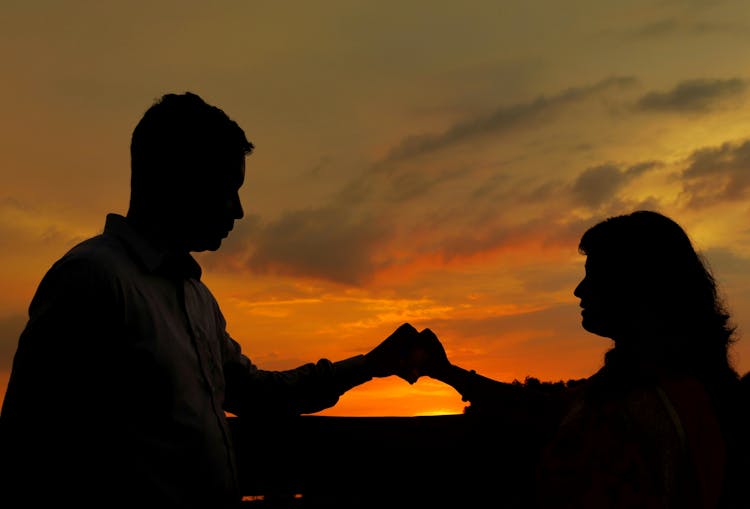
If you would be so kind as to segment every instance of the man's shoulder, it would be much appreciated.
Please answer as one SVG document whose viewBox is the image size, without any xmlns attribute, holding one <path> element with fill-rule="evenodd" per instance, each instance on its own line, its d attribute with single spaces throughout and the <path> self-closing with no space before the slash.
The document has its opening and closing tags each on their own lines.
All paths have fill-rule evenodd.
<svg viewBox="0 0 750 509">
<path fill-rule="evenodd" d="M 114 236 L 103 234 L 99 234 L 81 241 L 72 247 L 52 265 L 49 272 L 79 272 L 83 271 L 97 273 L 102 275 L 114 273 L 121 269 L 132 265 L 132 260 L 122 242 Z"/>
<path fill-rule="evenodd" d="M 101 233 L 88 238 L 71 247 L 59 260 L 64 261 L 89 260 L 93 262 L 100 261 L 104 262 L 128 256 L 125 247 L 122 242 L 114 236 Z"/>
<path fill-rule="evenodd" d="M 98 299 L 105 299 L 113 289 L 120 285 L 116 282 L 122 279 L 119 274 L 123 265 L 127 263 L 126 256 L 121 253 L 122 249 L 104 235 L 96 235 L 80 242 L 72 247 L 52 264 L 42 278 L 40 282 L 30 305 L 32 309 L 51 301 L 61 302 L 67 299 L 79 299 L 85 295 L 94 296 Z"/>
</svg>

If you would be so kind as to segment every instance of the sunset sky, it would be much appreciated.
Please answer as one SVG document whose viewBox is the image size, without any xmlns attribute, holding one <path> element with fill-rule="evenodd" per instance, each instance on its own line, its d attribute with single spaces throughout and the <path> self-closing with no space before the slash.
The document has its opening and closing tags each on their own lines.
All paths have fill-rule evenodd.
<svg viewBox="0 0 750 509">
<path fill-rule="evenodd" d="M 750 4 L 745 0 L 602 0 L 368 1 L 275 2 L 250 0 L 125 2 L 3 0 L 0 10 L 0 94 L 0 396 L 4 394 L 15 348 L 34 290 L 50 264 L 76 243 L 102 230 L 107 212 L 126 213 L 129 193 L 129 145 L 132 129 L 150 104 L 164 93 L 193 91 L 237 121 L 257 148 L 247 160 L 247 179 L 241 193 L 246 215 L 219 252 L 196 255 L 234 335 L 257 366 L 281 370 L 324 357 L 337 360 L 368 351 L 404 322 L 435 331 L 454 363 L 500 380 L 582 378 L 597 370 L 611 342 L 583 331 L 573 289 L 583 275 L 584 258 L 576 250 L 584 229 L 609 216 L 646 208 L 666 213 L 685 228 L 712 268 L 741 338 L 731 351 L 738 372 L 750 371 L 750 49 Z M 394 377 L 375 380 L 347 393 L 326 415 L 415 415 L 461 412 L 465 404 L 451 387 L 423 378 L 413 385 Z"/>
</svg>

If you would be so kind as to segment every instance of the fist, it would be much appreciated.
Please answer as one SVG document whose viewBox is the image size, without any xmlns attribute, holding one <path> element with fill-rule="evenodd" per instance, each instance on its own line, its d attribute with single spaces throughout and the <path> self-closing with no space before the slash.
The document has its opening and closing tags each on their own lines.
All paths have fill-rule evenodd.
<svg viewBox="0 0 750 509">
<path fill-rule="evenodd" d="M 434 333 L 429 328 L 418 332 L 411 324 L 405 323 L 366 356 L 371 369 L 372 376 L 381 377 L 396 375 L 413 385 L 423 375 L 433 376 L 438 373 L 449 364 L 444 348 Z"/>
<path fill-rule="evenodd" d="M 424 376 L 429 376 L 434 378 L 438 378 L 442 372 L 446 370 L 450 365 L 446 352 L 442 344 L 432 330 L 426 328 L 419 333 L 417 338 L 415 348 L 412 350 L 410 363 L 412 370 L 412 375 L 417 377 Z"/>
<path fill-rule="evenodd" d="M 383 377 L 393 375 L 397 375 L 413 384 L 417 379 L 410 375 L 410 359 L 417 344 L 419 333 L 410 323 L 404 323 L 376 347 L 365 356 L 370 368 L 372 377 Z"/>
</svg>

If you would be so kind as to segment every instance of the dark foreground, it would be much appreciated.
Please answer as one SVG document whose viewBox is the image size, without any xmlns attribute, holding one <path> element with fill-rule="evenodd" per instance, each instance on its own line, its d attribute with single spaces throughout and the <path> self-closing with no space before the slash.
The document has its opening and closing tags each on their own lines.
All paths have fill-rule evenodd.
<svg viewBox="0 0 750 509">
<path fill-rule="evenodd" d="M 533 439 L 505 428 L 502 422 L 466 415 L 453 415 L 414 417 L 334 417 L 309 415 L 282 422 L 243 423 L 238 417 L 231 419 L 238 455 L 243 493 L 248 508 L 329 508 L 483 507 L 489 504 L 499 508 L 525 507 L 522 501 L 528 493 Z"/>
</svg>

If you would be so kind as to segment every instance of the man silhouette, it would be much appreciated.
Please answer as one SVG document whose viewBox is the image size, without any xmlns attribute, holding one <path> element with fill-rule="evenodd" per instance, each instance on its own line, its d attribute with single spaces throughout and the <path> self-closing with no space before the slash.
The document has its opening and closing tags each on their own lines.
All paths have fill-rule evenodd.
<svg viewBox="0 0 750 509">
<path fill-rule="evenodd" d="M 406 323 L 369 353 L 336 362 L 323 359 L 284 371 L 265 371 L 254 365 L 228 333 L 220 308 L 208 288 L 201 281 L 201 268 L 189 253 L 217 250 L 243 214 L 238 192 L 245 178 L 245 159 L 254 148 L 236 122 L 196 94 L 166 94 L 146 111 L 131 135 L 131 194 L 128 215 L 108 214 L 103 233 L 76 245 L 52 266 L 40 284 L 29 308 L 29 320 L 20 338 L 2 411 L 3 507 L 33 507 L 69 503 L 76 507 L 223 508 L 239 503 L 235 460 L 225 411 L 250 419 L 259 415 L 283 416 L 317 412 L 335 404 L 342 393 L 373 378 L 396 374 L 415 382 L 403 366 L 418 332 Z"/>
</svg>

